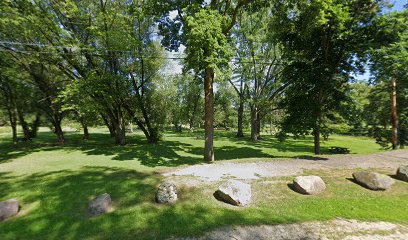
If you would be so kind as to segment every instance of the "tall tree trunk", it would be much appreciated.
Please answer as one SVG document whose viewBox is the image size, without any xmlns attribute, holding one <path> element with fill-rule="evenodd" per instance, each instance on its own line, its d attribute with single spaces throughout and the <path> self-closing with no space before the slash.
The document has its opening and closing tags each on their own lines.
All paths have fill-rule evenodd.
<svg viewBox="0 0 408 240">
<path fill-rule="evenodd" d="M 83 128 L 83 140 L 89 140 L 89 130 L 87 124 L 83 122 L 81 122 L 81 124 Z"/>
<path fill-rule="evenodd" d="M 16 145 L 18 141 L 17 136 L 17 120 L 15 110 L 10 108 L 9 107 L 8 112 L 10 123 L 12 130 L 12 140 L 14 145 Z"/>
<path fill-rule="evenodd" d="M 32 122 L 31 127 L 30 134 L 30 138 L 36 138 L 37 136 L 38 130 L 40 125 L 41 119 L 41 114 L 39 113 L 37 113 L 34 121 Z"/>
<path fill-rule="evenodd" d="M 115 143 L 121 145 L 126 145 L 125 131 L 124 126 L 123 128 L 119 122 L 119 121 L 114 120 L 113 123 L 114 131 Z"/>
<path fill-rule="evenodd" d="M 313 132 L 314 134 L 314 153 L 316 154 L 320 154 L 320 129 L 317 128 L 319 127 L 315 128 Z"/>
<path fill-rule="evenodd" d="M 251 140 L 254 141 L 258 141 L 258 131 L 257 110 L 256 106 L 251 106 Z"/>
<path fill-rule="evenodd" d="M 194 131 L 194 120 L 195 119 L 191 118 L 189 120 L 189 131 L 192 132 Z"/>
<path fill-rule="evenodd" d="M 321 153 L 320 140 L 320 136 L 321 132 L 320 131 L 321 122 L 322 114 L 320 109 L 317 114 L 317 124 L 313 130 L 314 138 L 314 153 L 318 155 L 319 154 Z"/>
<path fill-rule="evenodd" d="M 53 124 L 54 125 L 55 133 L 59 142 L 62 143 L 66 142 L 65 141 L 64 135 L 62 129 L 61 124 L 61 120 L 57 119 L 54 119 Z"/>
<path fill-rule="evenodd" d="M 214 69 L 209 67 L 205 69 L 204 87 L 205 99 L 205 116 L 204 120 L 205 136 L 204 160 L 204 161 L 208 162 L 212 162 L 215 160 L 214 155 L 214 143 L 213 145 L 214 137 L 214 98 L 213 87 L 214 73 Z"/>
<path fill-rule="evenodd" d="M 258 141 L 260 138 L 261 140 L 261 117 L 259 111 L 259 109 L 257 109 L 258 111 L 257 110 L 256 121 L 256 133 Z"/>
<path fill-rule="evenodd" d="M 30 130 L 27 122 L 25 121 L 24 114 L 21 110 L 17 109 L 17 113 L 20 124 L 23 130 L 24 139 L 26 140 L 30 140 L 31 138 L 30 134 Z"/>
<path fill-rule="evenodd" d="M 398 140 L 397 121 L 397 97 L 396 86 L 396 82 L 395 78 L 392 78 L 391 81 L 391 91 L 392 111 L 391 117 L 392 133 L 392 148 L 393 150 L 397 149 L 398 145 Z"/>
<path fill-rule="evenodd" d="M 239 137 L 244 137 L 243 130 L 243 119 L 244 103 L 243 97 L 241 94 L 239 102 L 238 115 L 238 128 L 236 136 Z"/>
<path fill-rule="evenodd" d="M 106 117 L 102 114 L 100 114 L 106 126 L 107 126 L 110 133 L 110 137 L 112 138 L 115 137 L 115 132 L 113 126 Z"/>
<path fill-rule="evenodd" d="M 12 122 L 11 124 L 12 132 L 12 140 L 14 145 L 17 144 L 17 126 L 16 122 Z"/>
</svg>

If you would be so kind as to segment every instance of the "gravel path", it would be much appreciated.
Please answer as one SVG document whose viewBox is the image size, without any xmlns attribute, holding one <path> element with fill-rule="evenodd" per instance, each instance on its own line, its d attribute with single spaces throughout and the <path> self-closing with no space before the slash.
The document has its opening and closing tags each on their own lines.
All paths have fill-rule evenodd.
<svg viewBox="0 0 408 240">
<path fill-rule="evenodd" d="M 226 162 L 220 163 L 195 165 L 162 174 L 165 176 L 192 176 L 200 178 L 200 180 L 212 182 L 221 180 L 222 178 L 231 177 L 244 180 L 257 179 L 261 177 L 292 176 L 302 174 L 304 170 L 317 170 L 340 169 L 367 169 L 371 168 L 384 169 L 396 169 L 402 165 L 408 165 L 408 150 L 397 150 L 388 152 L 366 155 L 334 155 L 320 156 L 316 158 L 308 159 L 284 160 L 276 160 L 247 163 L 230 163 Z"/>
<path fill-rule="evenodd" d="M 178 238 L 181 240 L 251 240 L 255 239 L 260 240 L 324 240 L 328 239 L 339 240 L 404 240 L 408 239 L 408 227 L 386 222 L 365 222 L 354 220 L 336 219 L 336 220 L 324 222 L 310 222 L 295 224 L 267 225 L 255 226 L 229 226 L 212 231 L 201 237 Z"/>
</svg>

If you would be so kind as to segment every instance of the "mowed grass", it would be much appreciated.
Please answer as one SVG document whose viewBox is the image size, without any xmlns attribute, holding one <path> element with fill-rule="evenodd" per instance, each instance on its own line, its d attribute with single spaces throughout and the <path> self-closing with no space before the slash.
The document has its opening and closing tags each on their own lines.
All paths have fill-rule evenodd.
<svg viewBox="0 0 408 240">
<path fill-rule="evenodd" d="M 165 168 L 202 163 L 203 158 L 204 134 L 200 131 L 193 133 L 185 132 L 178 134 L 168 132 L 158 144 L 148 144 L 141 132 L 128 134 L 128 144 L 124 146 L 116 146 L 105 129 L 91 129 L 91 139 L 83 142 L 81 133 L 70 132 L 65 134 L 67 142 L 63 145 L 56 143 L 54 134 L 48 131 L 40 132 L 39 137 L 32 142 L 20 143 L 16 146 L 12 146 L 10 139 L 10 133 L 5 133 L 4 128 L 0 134 L 0 163 L 7 163 L 0 166 L 0 171 L 16 171 L 20 173 L 34 173 L 44 171 L 52 171 L 56 169 L 68 169 L 73 170 L 85 166 L 118 167 L 146 172 L 161 170 Z M 279 142 L 276 138 L 269 135 L 263 135 L 262 140 L 255 143 L 246 138 L 236 138 L 234 132 L 216 131 L 215 143 L 215 160 L 220 161 L 255 161 L 277 159 L 290 159 L 302 157 L 313 158 L 313 140 L 311 136 L 301 139 L 288 138 L 285 142 Z M 365 154 L 383 151 L 372 139 L 363 137 L 338 136 L 333 134 L 328 141 L 322 141 L 322 154 L 328 154 L 331 146 L 350 148 L 352 154 Z M 23 170 L 20 166 L 26 166 Z"/>
<path fill-rule="evenodd" d="M 162 178 L 157 172 L 180 166 L 201 163 L 201 159 L 203 140 L 200 133 L 166 134 L 164 140 L 156 145 L 147 144 L 139 133 L 131 134 L 128 146 L 115 146 L 105 131 L 96 128 L 90 141 L 83 141 L 78 133 L 67 133 L 67 143 L 63 145 L 56 144 L 53 134 L 41 131 L 39 138 L 30 143 L 20 143 L 16 148 L 11 145 L 8 134 L 2 134 L 0 140 L 0 201 L 16 197 L 23 204 L 19 216 L 0 223 L 0 239 L 163 239 L 173 236 L 196 236 L 218 227 L 228 225 L 248 225 L 288 223 L 315 220 L 326 220 L 340 217 L 367 220 L 382 220 L 408 224 L 408 183 L 397 181 L 391 190 L 384 192 L 374 192 L 361 187 L 347 179 L 351 176 L 351 171 L 315 172 L 307 173 L 320 175 L 327 182 L 327 192 L 318 196 L 306 196 L 295 193 L 289 186 L 293 178 L 272 178 L 252 181 L 254 200 L 248 208 L 238 208 L 229 206 L 214 199 L 213 194 L 219 183 L 190 187 L 182 185 L 179 194 L 180 198 L 176 205 L 159 205 L 154 202 L 155 191 Z M 291 140 L 281 143 L 269 136 L 257 143 L 235 138 L 233 132 L 217 132 L 216 144 L 216 159 L 222 161 L 270 160 L 284 158 L 289 159 L 304 156 L 312 156 L 312 139 Z M 327 142 L 323 142 L 323 150 L 327 151 L 330 146 L 348 147 L 355 153 L 361 154 L 381 151 L 371 139 L 339 136 L 334 136 Z M 92 218 L 87 215 L 87 205 L 92 198 L 105 192 L 111 194 L 115 210 L 109 214 Z M 389 174 L 394 172 L 383 172 Z"/>
</svg>

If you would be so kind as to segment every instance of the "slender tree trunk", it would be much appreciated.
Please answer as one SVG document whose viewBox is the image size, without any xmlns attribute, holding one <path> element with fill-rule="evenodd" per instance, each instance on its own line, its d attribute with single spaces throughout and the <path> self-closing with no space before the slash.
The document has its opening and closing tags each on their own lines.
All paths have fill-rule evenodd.
<svg viewBox="0 0 408 240">
<path fill-rule="evenodd" d="M 16 122 L 12 122 L 14 123 L 11 123 L 12 133 L 12 138 L 13 144 L 17 144 L 17 126 Z"/>
<path fill-rule="evenodd" d="M 14 145 L 16 145 L 18 141 L 17 136 L 17 120 L 16 115 L 14 110 L 9 108 L 8 111 L 10 123 L 12 130 L 12 140 Z"/>
<path fill-rule="evenodd" d="M 20 124 L 23 130 L 24 139 L 26 140 L 30 140 L 31 138 L 30 134 L 30 130 L 27 122 L 25 121 L 24 116 L 24 115 L 21 110 L 17 109 L 17 113 Z"/>
<path fill-rule="evenodd" d="M 115 132 L 113 126 L 106 117 L 102 114 L 100 114 L 106 126 L 107 126 L 110 133 L 110 137 L 112 138 L 115 137 Z"/>
<path fill-rule="evenodd" d="M 320 140 L 321 128 L 320 130 L 322 123 L 322 108 L 324 101 L 324 93 L 323 89 L 320 89 L 318 95 L 318 109 L 316 113 L 316 125 L 314 129 L 313 128 L 314 140 L 314 153 L 317 155 L 321 153 Z"/>
<path fill-rule="evenodd" d="M 244 103 L 243 98 L 244 97 L 240 96 L 238 112 L 238 128 L 236 136 L 239 137 L 244 137 L 243 130 L 243 119 Z"/>
<path fill-rule="evenodd" d="M 251 106 L 251 140 L 254 141 L 258 141 L 258 133 L 257 114 L 257 110 L 256 106 Z"/>
<path fill-rule="evenodd" d="M 194 122 L 193 118 L 190 118 L 189 121 L 189 131 L 192 132 L 194 131 Z"/>
<path fill-rule="evenodd" d="M 30 138 L 36 138 L 37 136 L 38 130 L 40 125 L 41 119 L 41 114 L 39 113 L 37 113 L 34 121 L 32 122 L 31 127 L 30 134 Z"/>
<path fill-rule="evenodd" d="M 213 88 L 214 68 L 206 68 L 205 71 L 204 85 L 205 99 L 205 116 L 204 120 L 205 136 L 204 160 L 204 161 L 208 162 L 212 162 L 215 160 L 214 155 L 214 146 L 213 142 L 214 138 L 214 125 L 213 127 L 214 119 L 214 97 Z"/>
<path fill-rule="evenodd" d="M 257 140 L 261 139 L 261 117 L 258 109 L 256 117 L 256 130 Z"/>
<path fill-rule="evenodd" d="M 393 150 L 397 149 L 398 145 L 398 140 L 397 119 L 397 98 L 396 85 L 396 81 L 393 77 L 391 80 L 391 87 L 392 87 L 391 91 L 392 111 L 391 117 L 392 133 L 392 148 Z"/>
<path fill-rule="evenodd" d="M 322 114 L 320 110 L 319 110 L 317 114 L 317 125 L 314 129 L 313 131 L 314 137 L 314 153 L 317 155 L 321 153 L 320 140 L 320 136 L 321 132 L 320 129 Z"/>
<path fill-rule="evenodd" d="M 313 132 L 314 132 L 314 153 L 316 154 L 320 154 L 320 131 L 317 127 Z"/>
<path fill-rule="evenodd" d="M 83 140 L 89 140 L 89 131 L 88 127 L 86 123 L 81 123 L 81 124 L 83 128 Z"/>
<path fill-rule="evenodd" d="M 54 120 L 53 123 L 55 129 L 55 133 L 59 142 L 62 143 L 66 142 L 65 141 L 64 135 L 62 129 L 61 125 L 61 121 L 59 120 Z"/>
</svg>

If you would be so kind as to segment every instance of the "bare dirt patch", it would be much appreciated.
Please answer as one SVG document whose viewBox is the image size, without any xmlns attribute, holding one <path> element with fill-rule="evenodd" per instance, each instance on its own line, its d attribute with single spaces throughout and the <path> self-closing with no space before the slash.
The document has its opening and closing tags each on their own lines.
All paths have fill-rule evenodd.
<svg viewBox="0 0 408 240">
<path fill-rule="evenodd" d="M 212 182 L 219 181 L 226 178 L 233 178 L 245 180 L 252 180 L 264 177 L 276 177 L 293 176 L 302 174 L 304 170 L 318 170 L 349 169 L 382 169 L 386 170 L 395 169 L 402 165 L 408 165 L 408 151 L 402 150 L 366 155 L 328 155 L 317 158 L 310 159 L 280 160 L 263 161 L 248 163 L 236 163 L 229 162 L 195 165 L 162 174 L 167 177 L 174 176 L 192 176 L 198 178 L 200 182 Z"/>
</svg>

